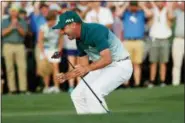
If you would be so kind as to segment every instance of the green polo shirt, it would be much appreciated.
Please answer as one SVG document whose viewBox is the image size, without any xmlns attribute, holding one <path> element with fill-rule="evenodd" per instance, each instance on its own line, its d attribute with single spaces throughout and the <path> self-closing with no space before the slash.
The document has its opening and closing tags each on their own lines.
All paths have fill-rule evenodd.
<svg viewBox="0 0 185 123">
<path fill-rule="evenodd" d="M 23 43 L 24 39 L 25 38 L 21 35 L 20 34 L 17 29 L 13 29 L 11 32 L 3 37 L 3 43 L 8 43 L 19 44 Z M 2 30 L 8 28 L 10 26 L 11 22 L 10 18 L 6 18 L 8 19 L 4 19 L 2 22 Z M 26 23 L 23 19 L 18 19 L 18 22 L 22 28 L 23 28 L 26 33 L 28 29 L 28 25 Z"/>
<path fill-rule="evenodd" d="M 79 56 L 83 56 L 88 55 L 91 61 L 97 61 L 101 56 L 100 57 L 100 52 L 106 49 L 109 49 L 111 53 L 112 57 L 113 62 L 114 61 L 122 59 L 130 55 L 128 53 L 123 46 L 123 45 L 119 39 L 106 27 L 102 25 L 95 23 L 82 23 L 81 30 L 81 35 L 80 40 L 78 40 L 76 41 L 78 50 L 79 52 Z"/>
</svg>

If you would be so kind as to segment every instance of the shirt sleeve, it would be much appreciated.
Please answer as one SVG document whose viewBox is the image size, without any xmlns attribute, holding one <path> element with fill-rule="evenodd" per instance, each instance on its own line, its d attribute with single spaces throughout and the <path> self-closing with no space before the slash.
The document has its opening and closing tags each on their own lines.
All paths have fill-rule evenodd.
<svg viewBox="0 0 185 123">
<path fill-rule="evenodd" d="M 96 47 L 99 52 L 100 52 L 108 48 L 109 48 L 108 37 L 108 32 L 109 30 L 105 27 L 100 27 L 102 28 L 97 28 L 96 33 L 93 33 L 97 35 L 93 36 L 94 38 L 94 40 L 93 40 Z"/>
<path fill-rule="evenodd" d="M 124 10 L 126 11 L 122 13 L 121 19 L 124 20 L 127 12 L 127 10 Z"/>
<path fill-rule="evenodd" d="M 45 26 L 45 24 L 43 25 L 41 25 L 40 28 L 41 31 L 44 32 L 47 30 Z"/>
<path fill-rule="evenodd" d="M 142 15 L 144 22 L 146 18 L 145 13 L 143 10 L 139 11 L 141 12 L 141 17 Z"/>
<path fill-rule="evenodd" d="M 76 41 L 76 43 L 78 51 L 78 56 L 81 57 L 86 56 L 87 55 L 83 49 L 81 47 L 79 42 L 81 41 Z"/>
<path fill-rule="evenodd" d="M 4 29 L 8 27 L 8 25 L 6 21 L 9 21 L 7 19 L 3 19 L 1 23 L 2 27 L 2 29 Z"/>
</svg>

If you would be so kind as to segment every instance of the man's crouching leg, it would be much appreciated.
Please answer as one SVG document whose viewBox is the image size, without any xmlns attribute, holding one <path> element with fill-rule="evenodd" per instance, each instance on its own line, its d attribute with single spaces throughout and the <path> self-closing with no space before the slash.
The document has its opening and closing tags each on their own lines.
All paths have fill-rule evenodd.
<svg viewBox="0 0 185 123">
<path fill-rule="evenodd" d="M 108 111 L 108 108 L 103 95 L 99 89 L 100 88 L 93 88 L 93 85 L 92 87 L 93 91 L 95 92 L 97 96 L 100 100 L 98 100 L 95 96 L 90 90 L 90 89 L 87 88 L 85 91 L 86 95 L 86 101 L 89 108 L 90 113 L 93 114 L 104 114 L 108 112 L 102 107 L 104 106 Z M 101 104 L 102 102 L 102 106 Z"/>
<path fill-rule="evenodd" d="M 82 83 L 81 83 L 72 91 L 71 96 L 71 98 L 75 107 L 77 114 L 89 114 L 89 111 L 88 106 L 86 102 L 85 95 L 83 91 L 84 90 L 82 85 Z"/>
</svg>

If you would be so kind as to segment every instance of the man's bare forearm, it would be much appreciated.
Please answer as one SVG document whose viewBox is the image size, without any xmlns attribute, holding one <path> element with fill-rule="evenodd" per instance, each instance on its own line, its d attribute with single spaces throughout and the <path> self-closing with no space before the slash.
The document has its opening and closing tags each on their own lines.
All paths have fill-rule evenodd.
<svg viewBox="0 0 185 123">
<path fill-rule="evenodd" d="M 123 6 L 121 8 L 118 6 L 116 6 L 116 12 L 118 16 L 122 16 L 123 14 L 126 10 L 129 5 L 129 2 L 125 2 Z"/>
<path fill-rule="evenodd" d="M 152 17 L 152 11 L 148 9 L 144 4 L 143 6 L 140 7 L 143 9 L 143 10 L 145 14 L 145 16 L 149 18 L 150 17 Z"/>
<path fill-rule="evenodd" d="M 87 66 L 87 67 L 89 70 L 90 71 L 91 71 L 103 68 L 108 65 L 113 61 L 111 60 L 107 60 L 107 61 L 102 58 L 101 59 L 95 62 L 94 62 Z"/>
<path fill-rule="evenodd" d="M 23 28 L 19 25 L 17 28 L 18 32 L 23 36 L 27 35 L 26 34 L 26 33 Z"/>
<path fill-rule="evenodd" d="M 4 36 L 8 34 L 12 31 L 12 27 L 10 25 L 9 27 L 2 30 L 2 36 Z"/>
<path fill-rule="evenodd" d="M 63 36 L 61 34 L 59 37 L 58 48 L 59 52 L 62 51 L 63 45 Z"/>
<path fill-rule="evenodd" d="M 68 80 L 78 77 L 78 76 L 74 70 L 74 69 L 64 74 L 64 79 L 67 80 Z"/>
<path fill-rule="evenodd" d="M 110 50 L 108 49 L 106 49 L 100 52 L 100 54 L 101 56 L 99 60 L 92 63 L 93 64 L 88 65 L 86 69 L 88 70 L 86 71 L 91 71 L 103 68 L 108 65 L 112 63 L 112 59 Z"/>
<path fill-rule="evenodd" d="M 169 8 L 168 11 L 167 15 L 169 20 L 173 20 L 175 17 L 173 13 L 173 12 L 172 8 Z"/>
<path fill-rule="evenodd" d="M 71 71 L 65 74 L 64 79 L 66 80 L 74 78 L 81 76 L 83 76 L 89 72 L 92 71 L 103 68 L 108 65 L 112 63 L 112 59 L 111 54 L 109 49 L 104 49 L 106 50 L 102 50 L 100 53 L 101 56 L 99 60 L 92 63 L 90 65 L 88 64 L 81 65 L 80 63 L 80 65 L 76 65 L 75 67 L 76 68 Z M 87 57 L 82 58 L 84 59 Z"/>
<path fill-rule="evenodd" d="M 109 59 L 106 63 L 105 60 L 101 58 L 101 59 L 97 61 L 92 63 L 89 65 L 82 66 L 85 70 L 86 72 L 84 73 L 86 74 L 91 71 L 103 68 L 111 63 L 112 61 L 109 62 Z M 64 79 L 67 80 L 82 76 L 84 75 L 84 74 L 82 75 L 82 74 L 78 72 L 77 68 L 74 69 L 68 72 L 64 75 Z"/>
</svg>

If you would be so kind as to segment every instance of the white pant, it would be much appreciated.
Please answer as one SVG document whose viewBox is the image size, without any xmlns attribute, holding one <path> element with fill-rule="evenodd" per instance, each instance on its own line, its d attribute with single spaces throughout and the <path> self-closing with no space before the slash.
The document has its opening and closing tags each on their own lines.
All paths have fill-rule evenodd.
<svg viewBox="0 0 185 123">
<path fill-rule="evenodd" d="M 108 109 L 106 103 L 104 99 L 104 97 L 121 85 L 122 83 L 127 82 L 130 78 L 132 74 L 133 68 L 132 69 L 132 64 L 130 60 L 123 60 L 125 61 L 115 62 L 111 63 L 111 64 L 104 68 L 90 72 L 89 74 L 84 77 L 85 80 L 96 94 L 103 103 L 106 108 Z M 80 82 L 71 94 L 71 97 L 75 107 L 78 114 L 101 113 L 106 113 L 105 109 L 103 108 L 97 99 L 83 81 L 82 79 Z"/>
<path fill-rule="evenodd" d="M 174 85 L 178 85 L 180 84 L 181 72 L 182 63 L 184 55 L 184 39 L 182 38 L 175 38 L 173 42 L 172 52 L 173 64 L 173 69 L 172 76 L 173 74 L 172 80 L 173 78 L 172 83 Z"/>
</svg>

